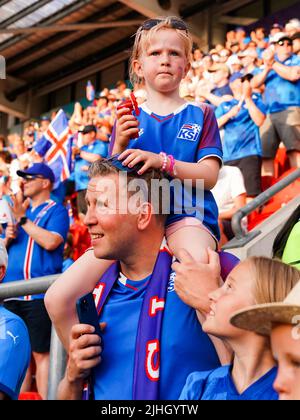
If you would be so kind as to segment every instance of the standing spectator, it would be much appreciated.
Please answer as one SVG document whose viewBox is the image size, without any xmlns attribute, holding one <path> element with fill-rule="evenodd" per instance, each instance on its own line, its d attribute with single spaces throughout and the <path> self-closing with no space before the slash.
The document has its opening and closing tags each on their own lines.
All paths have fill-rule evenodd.
<svg viewBox="0 0 300 420">
<path fill-rule="evenodd" d="M 262 125 L 265 119 L 266 109 L 259 96 L 253 93 L 248 81 L 242 82 L 243 75 L 240 73 L 235 73 L 230 79 L 230 87 L 233 93 L 234 99 L 228 102 L 224 102 L 217 108 L 216 112 L 219 128 L 224 127 L 225 132 L 223 142 L 224 161 L 227 165 L 239 167 L 243 174 L 248 197 L 254 197 L 261 193 L 261 142 L 258 127 Z"/>
<path fill-rule="evenodd" d="M 291 38 L 283 33 L 278 33 L 273 39 L 275 52 L 271 47 L 263 52 L 264 68 L 260 74 L 256 75 L 251 82 L 252 87 L 257 88 L 265 83 L 265 102 L 268 108 L 268 116 L 264 124 L 261 129 L 261 133 L 263 153 L 263 175 L 274 176 L 274 159 L 281 141 L 283 142 L 287 150 L 291 167 L 300 167 L 300 69 L 300 58 L 293 54 Z"/>
<path fill-rule="evenodd" d="M 26 326 L 20 317 L 7 310 L 2 306 L 0 300 L 0 400 L 5 400 L 10 399 L 17 400 L 23 380 L 30 362 L 30 344 L 28 332 Z M 5 274 L 8 261 L 8 255 L 2 240 L 0 241 L 0 284 Z"/>
<path fill-rule="evenodd" d="M 300 20 L 296 18 L 294 18 L 287 22 L 285 26 L 285 31 L 290 38 L 296 34 L 298 32 L 300 32 Z"/>
<path fill-rule="evenodd" d="M 78 213 L 85 214 L 87 209 L 85 199 L 86 190 L 88 183 L 88 170 L 91 163 L 107 156 L 108 152 L 108 143 L 97 139 L 97 128 L 93 125 L 87 125 L 81 132 L 83 136 L 83 147 L 73 147 L 73 155 L 75 159 L 75 166 L 74 170 L 75 180 L 75 188 L 77 192 L 77 201 Z"/>
<path fill-rule="evenodd" d="M 274 36 L 276 34 L 280 32 L 283 32 L 283 26 L 278 23 L 274 23 L 271 28 L 270 31 L 270 38 L 271 40 Z"/>
<path fill-rule="evenodd" d="M 226 100 L 230 100 L 232 97 L 232 92 L 229 85 L 229 78 L 230 72 L 229 68 L 226 64 L 216 63 L 211 67 L 208 71 L 213 74 L 213 82 L 215 87 L 211 91 L 210 93 L 203 91 L 203 95 L 212 105 L 216 107 Z"/>
<path fill-rule="evenodd" d="M 3 283 L 24 279 L 27 280 L 32 278 L 61 273 L 63 260 L 63 249 L 69 227 L 69 220 L 67 211 L 63 206 L 50 200 L 50 194 L 55 178 L 51 169 L 43 163 L 38 163 L 26 170 L 18 171 L 18 174 L 23 180 L 25 202 L 21 195 L 12 197 L 13 203 L 12 211 L 17 224 L 16 226 L 10 225 L 6 228 L 6 242 L 10 263 Z M 45 400 L 47 393 L 51 323 L 44 305 L 44 295 L 40 294 L 33 296 L 26 296 L 22 298 L 5 301 L 5 307 L 23 319 L 29 331 L 33 357 L 36 363 L 36 379 L 38 392 Z"/>
</svg>

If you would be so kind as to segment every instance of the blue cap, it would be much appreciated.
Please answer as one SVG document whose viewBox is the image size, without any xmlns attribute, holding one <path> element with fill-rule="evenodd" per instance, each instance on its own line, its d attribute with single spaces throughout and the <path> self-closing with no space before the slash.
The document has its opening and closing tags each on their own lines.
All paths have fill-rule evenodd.
<svg viewBox="0 0 300 420">
<path fill-rule="evenodd" d="M 55 182 L 55 176 L 51 168 L 47 165 L 43 163 L 34 163 L 32 166 L 25 170 L 19 170 L 17 171 L 17 175 L 24 178 L 28 175 L 38 175 L 43 177 L 44 178 L 50 180 L 52 184 L 53 183 Z"/>
<path fill-rule="evenodd" d="M 244 76 L 243 73 L 239 72 L 234 72 L 236 73 L 233 73 L 229 80 L 229 83 L 233 83 L 235 80 L 240 79 Z"/>
</svg>

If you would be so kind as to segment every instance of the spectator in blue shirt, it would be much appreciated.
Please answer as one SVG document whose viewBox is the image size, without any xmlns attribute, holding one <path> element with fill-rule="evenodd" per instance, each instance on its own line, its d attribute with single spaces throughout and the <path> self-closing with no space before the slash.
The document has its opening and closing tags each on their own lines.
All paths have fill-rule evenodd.
<svg viewBox="0 0 300 420">
<path fill-rule="evenodd" d="M 300 167 L 300 58 L 293 54 L 293 45 L 292 41 L 287 34 L 280 32 L 273 36 L 273 45 L 263 53 L 264 67 L 260 74 L 256 75 L 251 82 L 253 88 L 257 88 L 265 83 L 265 103 L 268 109 L 268 116 L 261 130 L 263 157 L 263 175 L 274 176 L 274 161 L 280 142 L 283 142 L 287 150 L 291 167 Z"/>
<path fill-rule="evenodd" d="M 31 354 L 29 336 L 26 326 L 22 319 L 17 316 L 3 307 L 0 301 L 0 400 L 17 399 L 28 367 L 30 362 L 30 358 Z M 0 246 L 0 283 L 5 275 L 8 259 L 8 254 L 1 239 Z"/>
<path fill-rule="evenodd" d="M 90 164 L 102 158 L 108 157 L 108 143 L 97 139 L 97 128 L 93 125 L 87 125 L 81 132 L 83 136 L 83 147 L 73 147 L 73 156 L 75 159 L 74 175 L 75 181 L 75 188 L 77 192 L 77 205 L 79 214 L 86 214 L 87 209 L 85 199 L 86 191 L 89 179 L 88 176 L 88 171 Z"/>
<path fill-rule="evenodd" d="M 261 100 L 259 95 L 253 93 L 249 81 L 243 79 L 243 73 L 234 73 L 230 79 L 230 87 L 233 93 L 234 98 L 230 101 L 222 103 L 216 110 L 216 114 L 219 128 L 224 128 L 223 151 L 226 165 L 239 167 L 244 177 L 246 190 L 249 197 L 256 197 L 261 191 L 261 142 L 258 127 L 262 125 L 265 119 L 266 110 L 264 105 Z"/>
</svg>

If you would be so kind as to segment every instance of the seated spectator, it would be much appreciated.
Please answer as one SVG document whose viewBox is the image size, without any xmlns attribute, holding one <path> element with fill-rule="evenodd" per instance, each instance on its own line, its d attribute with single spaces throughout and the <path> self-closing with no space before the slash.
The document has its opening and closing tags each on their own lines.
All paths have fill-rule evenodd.
<svg viewBox="0 0 300 420">
<path fill-rule="evenodd" d="M 264 124 L 261 128 L 261 133 L 263 156 L 263 175 L 274 176 L 274 159 L 281 142 L 283 142 L 287 150 L 291 167 L 300 167 L 300 59 L 292 52 L 292 41 L 286 33 L 277 33 L 273 39 L 274 51 L 271 47 L 263 52 L 264 68 L 260 73 L 255 76 L 251 82 L 252 87 L 257 88 L 265 84 L 265 90 L 264 101 L 267 106 L 268 116 Z"/>
<path fill-rule="evenodd" d="M 221 225 L 221 230 L 225 235 L 227 240 L 231 240 L 234 236 L 231 225 L 231 221 L 233 216 L 238 210 L 246 205 L 246 192 L 243 175 L 238 167 L 223 166 L 220 171 L 218 181 L 216 185 L 212 190 L 215 199 L 219 210 L 219 221 Z"/>
<path fill-rule="evenodd" d="M 240 59 L 243 67 L 243 74 L 249 74 L 249 73 L 253 74 L 257 74 L 259 71 L 258 66 L 257 68 L 256 64 L 258 57 L 257 51 L 252 49 L 248 48 L 242 52 L 238 54 L 238 58 Z"/>
<path fill-rule="evenodd" d="M 235 73 L 230 79 L 230 87 L 233 93 L 234 99 L 223 103 L 217 108 L 216 113 L 219 128 L 224 127 L 224 137 L 223 142 L 224 162 L 230 166 L 237 166 L 243 174 L 248 197 L 254 197 L 261 193 L 261 144 L 259 132 L 259 127 L 264 122 L 266 110 L 264 105 L 258 95 L 253 93 L 250 84 L 247 80 L 242 83 L 243 75 L 240 73 Z"/>
<path fill-rule="evenodd" d="M 17 400 L 28 366 L 29 368 L 31 353 L 30 344 L 28 331 L 25 324 L 21 318 L 4 308 L 0 302 L 0 400 Z M 0 284 L 5 274 L 8 261 L 7 253 L 2 241 L 0 239 Z"/>
<path fill-rule="evenodd" d="M 277 372 L 276 364 L 271 351 L 269 340 L 252 332 L 245 331 L 232 326 L 230 322 L 232 314 L 254 304 L 260 304 L 281 302 L 298 282 L 300 277 L 300 272 L 280 262 L 261 257 L 252 257 L 238 265 L 228 276 L 223 286 L 209 294 L 210 302 L 210 312 L 206 314 L 206 319 L 203 324 L 204 331 L 223 340 L 232 348 L 234 356 L 232 365 L 225 366 L 208 372 L 195 372 L 189 375 L 187 381 L 180 398 L 188 400 L 214 400 L 218 399 L 227 400 L 277 400 L 279 395 L 274 391 L 273 385 Z M 203 288 L 202 282 L 204 271 L 206 280 L 210 273 L 215 279 L 218 267 L 212 257 L 210 267 L 196 263 L 189 255 L 183 252 L 181 262 L 172 264 L 176 274 L 175 289 L 184 302 L 203 312 Z"/>
<path fill-rule="evenodd" d="M 271 340 L 271 346 L 274 357 L 278 364 L 278 372 L 275 381 L 273 385 L 275 390 L 279 395 L 279 400 L 300 400 L 300 327 L 299 323 L 300 317 L 300 277 L 299 270 L 297 275 L 297 270 L 294 269 L 294 276 L 298 281 L 283 302 L 253 306 L 237 313 L 232 317 L 231 321 L 234 326 L 262 335 Z"/>
<path fill-rule="evenodd" d="M 75 166 L 74 171 L 75 177 L 75 188 L 77 192 L 77 201 L 78 213 L 85 214 L 87 209 L 85 199 L 86 190 L 88 183 L 88 170 L 91 163 L 107 156 L 108 152 L 108 143 L 97 139 L 97 128 L 93 125 L 87 125 L 80 131 L 83 136 L 83 147 L 73 147 L 73 154 L 75 161 Z"/>
</svg>

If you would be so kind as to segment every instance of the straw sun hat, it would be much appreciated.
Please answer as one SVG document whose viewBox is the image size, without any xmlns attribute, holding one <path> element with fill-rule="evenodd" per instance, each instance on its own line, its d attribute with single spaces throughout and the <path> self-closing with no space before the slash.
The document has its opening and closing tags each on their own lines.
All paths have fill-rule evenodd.
<svg viewBox="0 0 300 420">
<path fill-rule="evenodd" d="M 239 311 L 233 314 L 230 320 L 231 324 L 238 328 L 244 329 L 250 331 L 263 335 L 269 336 L 271 332 L 274 323 L 294 325 L 298 324 L 300 321 L 300 281 L 299 281 L 283 302 L 258 305 L 252 306 Z"/>
</svg>

